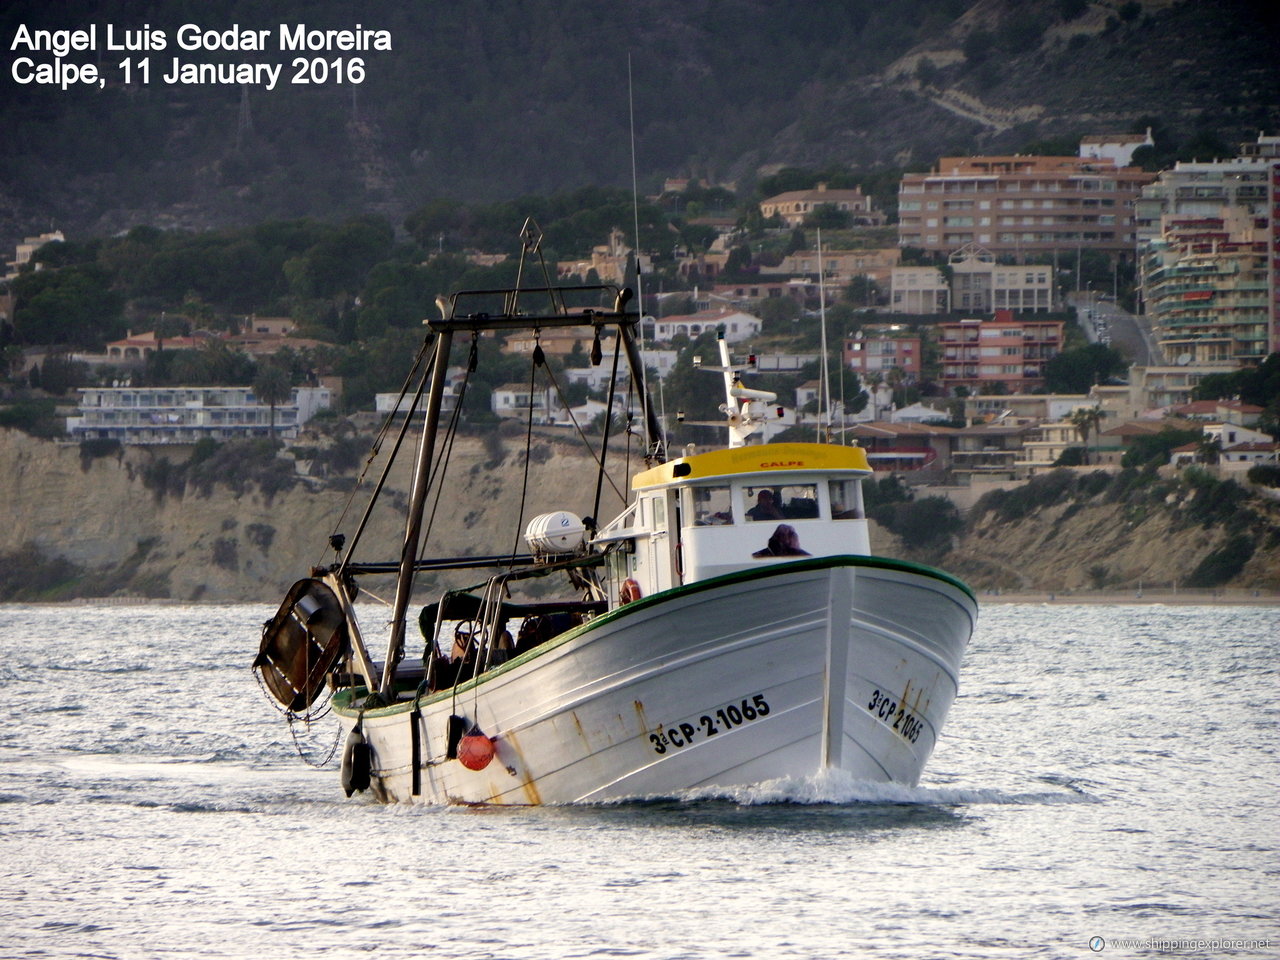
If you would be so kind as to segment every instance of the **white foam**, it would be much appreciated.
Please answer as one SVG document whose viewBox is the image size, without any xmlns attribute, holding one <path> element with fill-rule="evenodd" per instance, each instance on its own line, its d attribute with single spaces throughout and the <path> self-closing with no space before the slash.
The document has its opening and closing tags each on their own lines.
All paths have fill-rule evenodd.
<svg viewBox="0 0 1280 960">
<path fill-rule="evenodd" d="M 1042 781 L 1054 784 L 1054 790 L 1012 793 L 992 788 L 956 786 L 911 786 L 895 783 L 860 780 L 843 771 L 828 769 L 803 778 L 782 778 L 739 787 L 716 787 L 688 791 L 681 794 L 680 800 L 728 800 L 745 805 L 793 803 L 798 804 L 893 804 L 942 806 L 988 804 L 1030 804 L 1092 801 L 1092 797 L 1071 783 L 1062 783 L 1046 778 Z"/>
</svg>

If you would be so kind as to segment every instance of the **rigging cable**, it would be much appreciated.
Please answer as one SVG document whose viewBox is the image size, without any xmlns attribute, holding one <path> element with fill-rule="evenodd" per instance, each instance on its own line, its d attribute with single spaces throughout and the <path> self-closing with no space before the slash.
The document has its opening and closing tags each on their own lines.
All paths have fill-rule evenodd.
<svg viewBox="0 0 1280 960">
<path fill-rule="evenodd" d="M 605 466 L 614 399 L 616 395 L 617 377 L 621 344 L 621 332 L 620 328 L 615 338 L 615 348 L 611 373 L 610 388 L 608 392 L 600 456 L 598 460 L 598 471 L 592 515 L 593 519 L 598 523 L 603 478 L 607 476 Z M 626 501 L 610 477 L 610 482 L 626 506 Z"/>
<path fill-rule="evenodd" d="M 445 432 L 442 454 L 434 463 L 432 473 L 428 481 L 428 488 L 435 487 L 435 494 L 425 528 L 422 536 L 418 559 L 422 559 L 432 530 L 437 511 L 441 502 L 444 486 L 444 477 L 451 459 L 453 446 L 457 433 L 470 376 L 477 369 L 478 361 L 477 334 L 473 334 L 473 338 L 466 368 L 461 386 L 457 391 L 455 405 Z"/>
<path fill-rule="evenodd" d="M 579 437 L 584 447 L 594 460 L 598 468 L 596 507 L 598 512 L 600 476 L 604 476 L 625 505 L 626 499 L 613 480 L 604 473 L 604 466 L 602 457 L 597 455 L 573 414 L 566 397 L 549 365 L 544 368 L 547 376 Z M 616 372 L 616 353 L 615 355 L 615 374 Z"/>
<path fill-rule="evenodd" d="M 370 498 L 356 531 L 347 547 L 346 552 L 341 561 L 341 566 L 345 566 L 350 559 L 368 522 L 373 508 L 389 476 L 392 467 L 420 401 L 428 380 L 427 372 L 423 372 L 415 392 L 413 400 L 397 435 L 395 443 Z M 431 345 L 433 358 L 438 345 L 437 339 L 428 334 L 413 366 L 415 371 L 421 366 L 426 354 L 427 347 Z M 375 443 L 375 450 L 371 453 L 365 468 L 371 465 L 383 438 L 381 433 Z M 391 412 L 384 426 L 384 432 L 389 426 L 395 411 Z M 402 399 L 407 391 L 408 379 L 399 397 Z M 354 488 L 347 504 L 349 506 L 355 492 Z M 396 411 L 401 407 L 397 400 Z M 343 518 L 348 509 L 344 507 Z M 363 478 L 363 472 L 356 488 Z"/>
<path fill-rule="evenodd" d="M 534 404 L 534 392 L 537 368 L 545 362 L 545 355 L 538 339 L 538 332 L 535 328 L 535 344 L 530 371 L 530 382 L 523 476 L 520 507 L 511 554 L 509 569 L 514 568 L 518 550 L 527 498 Z"/>
</svg>

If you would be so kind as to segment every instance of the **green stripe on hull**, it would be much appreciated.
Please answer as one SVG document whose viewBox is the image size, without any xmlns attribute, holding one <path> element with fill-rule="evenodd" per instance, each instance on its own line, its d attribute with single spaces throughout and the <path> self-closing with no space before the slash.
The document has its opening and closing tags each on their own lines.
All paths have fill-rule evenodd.
<svg viewBox="0 0 1280 960">
<path fill-rule="evenodd" d="M 416 700 L 405 701 L 383 707 L 363 709 L 351 705 L 352 700 L 367 696 L 366 689 L 359 687 L 336 692 L 332 699 L 333 710 L 350 718 L 359 715 L 378 717 L 411 710 L 416 705 L 431 704 L 471 690 L 582 635 L 651 606 L 730 584 L 774 577 L 798 570 L 818 570 L 836 567 L 857 567 L 892 570 L 923 576 L 946 583 L 960 590 L 976 603 L 978 599 L 966 584 L 944 572 L 922 564 L 882 557 L 841 555 L 798 560 L 739 571 L 671 589 L 640 599 L 601 615 L 491 669 L 479 677 L 473 678 L 453 688 L 442 690 Z"/>
</svg>

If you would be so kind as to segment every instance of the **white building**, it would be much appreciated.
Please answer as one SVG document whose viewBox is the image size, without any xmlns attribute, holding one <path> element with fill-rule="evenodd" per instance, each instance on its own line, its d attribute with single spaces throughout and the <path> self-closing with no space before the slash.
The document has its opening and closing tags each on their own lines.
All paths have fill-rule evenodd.
<svg viewBox="0 0 1280 960">
<path fill-rule="evenodd" d="M 572 383 L 585 383 L 592 391 L 602 391 L 607 390 L 611 373 L 613 372 L 612 353 L 607 353 L 599 366 L 567 367 L 564 372 L 564 381 Z M 646 349 L 642 348 L 642 356 L 647 372 L 647 380 L 655 374 L 659 378 L 665 378 L 670 372 L 678 357 L 678 351 L 670 350 Z M 618 366 L 617 389 L 625 391 L 631 373 L 624 359 L 620 361 Z"/>
<path fill-rule="evenodd" d="M 413 397 L 408 393 L 389 392 L 375 394 L 375 410 L 382 418 L 390 414 L 403 415 L 412 407 Z M 446 373 L 446 384 L 441 400 L 441 410 L 446 413 L 453 411 L 457 402 L 457 397 L 466 375 L 466 368 L 459 366 L 449 368 Z M 419 403 L 414 415 L 419 418 L 425 416 L 426 402 L 425 396 Z"/>
<path fill-rule="evenodd" d="M 15 259 L 7 262 L 8 270 L 4 278 L 7 281 L 15 278 L 20 274 L 22 267 L 29 263 L 33 254 L 44 245 L 51 242 L 65 242 L 65 237 L 61 231 L 53 231 L 33 237 L 27 237 L 20 243 L 16 245 Z"/>
<path fill-rule="evenodd" d="M 762 329 L 763 321 L 754 315 L 725 308 L 692 314 L 666 317 L 654 320 L 654 338 L 658 341 L 669 341 L 679 334 L 693 339 L 706 332 L 722 331 L 726 342 L 732 344 L 757 336 Z"/>
<path fill-rule="evenodd" d="M 951 309 L 951 292 L 945 276 L 936 266 L 896 266 L 891 269 L 890 312 L 897 314 L 926 315 L 949 313 Z"/>
<path fill-rule="evenodd" d="M 971 243 L 948 257 L 952 272 L 951 302 L 959 312 L 973 311 L 987 313 L 1007 309 L 1018 313 L 1033 312 L 1051 312 L 1054 308 L 1053 268 L 1046 265 L 1018 265 L 998 264 L 992 252 Z"/>
<path fill-rule="evenodd" d="M 1086 136 L 1082 137 L 1079 147 L 1079 157 L 1083 159 L 1110 161 L 1115 167 L 1126 167 L 1131 165 L 1133 153 L 1142 146 L 1155 146 L 1149 126 L 1144 134 L 1117 134 Z"/>
<path fill-rule="evenodd" d="M 255 397 L 252 387 L 97 387 L 80 389 L 79 415 L 67 418 L 67 430 L 73 439 L 112 439 L 136 445 L 191 444 L 207 437 L 218 441 L 270 436 L 274 411 Z M 277 437 L 291 439 L 297 436 L 299 427 L 331 404 L 331 393 L 328 387 L 294 387 L 290 401 L 275 406 L 274 427 Z"/>
</svg>

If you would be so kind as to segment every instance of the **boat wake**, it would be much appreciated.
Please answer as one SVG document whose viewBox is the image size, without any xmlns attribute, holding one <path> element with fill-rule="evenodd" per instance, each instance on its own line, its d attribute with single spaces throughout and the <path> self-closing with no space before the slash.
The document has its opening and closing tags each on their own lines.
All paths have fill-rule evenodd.
<svg viewBox="0 0 1280 960">
<path fill-rule="evenodd" d="M 678 799 L 689 801 L 726 800 L 746 806 L 779 804 L 820 805 L 849 805 L 864 804 L 930 806 L 1027 805 L 1100 802 L 1073 780 L 1050 776 L 1038 778 L 1051 788 L 1014 792 L 993 788 L 956 786 L 908 786 L 901 784 L 858 780 L 842 770 L 828 770 L 803 778 L 782 778 L 740 787 L 685 791 Z"/>
</svg>

